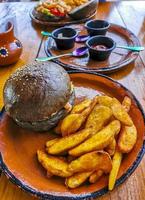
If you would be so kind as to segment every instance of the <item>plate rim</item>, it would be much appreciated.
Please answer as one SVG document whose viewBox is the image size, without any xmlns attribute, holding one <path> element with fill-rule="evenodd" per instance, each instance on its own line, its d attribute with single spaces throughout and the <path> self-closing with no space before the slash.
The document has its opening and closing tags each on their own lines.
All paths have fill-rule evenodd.
<svg viewBox="0 0 145 200">
<path fill-rule="evenodd" d="M 56 194 L 54 195 L 47 193 L 45 193 L 38 191 L 35 189 L 29 186 L 17 178 L 16 177 L 8 168 L 5 164 L 3 160 L 1 152 L 0 153 L 0 165 L 2 172 L 6 175 L 8 179 L 18 187 L 32 195 L 37 197 L 46 199 L 59 200 L 80 200 L 88 198 L 89 199 L 95 198 L 103 195 L 109 192 L 108 188 L 106 187 L 105 187 L 98 191 L 92 192 L 86 194 L 70 195 L 60 196 L 58 192 L 58 197 Z M 133 99 L 134 100 L 142 115 L 145 123 L 145 113 L 139 101 L 132 92 L 128 89 L 122 84 L 115 80 L 105 75 L 94 72 L 87 72 L 89 71 L 84 72 L 77 70 L 73 70 L 67 73 L 71 74 L 75 74 L 80 73 L 89 74 L 93 75 L 100 76 L 109 80 L 126 90 Z M 138 166 L 142 159 L 145 153 L 145 140 L 144 140 L 141 148 L 136 158 L 136 159 L 127 171 L 116 181 L 115 188 L 122 184 L 135 170 Z M 4 113 L 4 106 L 0 112 L 0 121 Z"/>
<path fill-rule="evenodd" d="M 139 55 L 139 52 L 132 52 L 132 58 L 121 61 L 122 62 L 118 65 L 117 63 L 115 66 L 115 64 L 111 67 L 104 67 L 96 69 L 92 68 L 94 69 L 88 68 L 90 69 L 80 67 L 74 64 L 74 65 L 69 63 L 68 65 L 66 62 L 66 64 L 62 62 L 58 59 L 54 59 L 52 62 L 56 63 L 60 65 L 66 69 L 69 70 L 74 70 L 87 71 L 100 73 L 104 74 L 108 74 L 119 70 L 124 68 L 128 65 L 136 60 Z M 139 40 L 137 36 L 130 30 L 125 27 L 124 26 L 113 23 L 110 23 L 110 26 L 114 27 L 114 26 L 119 28 L 123 30 L 128 32 L 133 38 L 134 42 L 136 46 L 140 46 L 141 45 Z M 47 56 L 52 56 L 52 55 L 48 48 L 48 42 L 53 38 L 49 38 L 45 41 L 44 46 L 44 50 Z"/>
<path fill-rule="evenodd" d="M 82 19 L 78 20 L 73 19 L 72 21 L 68 22 L 63 22 L 59 21 L 61 22 L 57 21 L 56 22 L 50 21 L 46 21 L 40 20 L 35 17 L 34 18 L 33 12 L 34 8 L 33 8 L 29 11 L 29 15 L 33 22 L 34 22 L 39 25 L 45 26 L 46 27 L 50 26 L 55 27 L 66 26 L 74 24 L 80 24 L 86 22 L 86 21 L 91 19 L 92 18 L 96 15 L 97 11 L 94 12 L 94 13 L 87 17 Z"/>
</svg>

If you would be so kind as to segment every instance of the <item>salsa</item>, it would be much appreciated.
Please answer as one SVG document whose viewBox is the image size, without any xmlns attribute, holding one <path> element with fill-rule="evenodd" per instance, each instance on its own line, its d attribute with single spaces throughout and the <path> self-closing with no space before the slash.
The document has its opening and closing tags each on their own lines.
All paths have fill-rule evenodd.
<svg viewBox="0 0 145 200">
<path fill-rule="evenodd" d="M 105 45 L 92 45 L 92 48 L 96 50 L 100 50 L 100 51 L 104 50 L 104 51 L 108 49 Z"/>
</svg>

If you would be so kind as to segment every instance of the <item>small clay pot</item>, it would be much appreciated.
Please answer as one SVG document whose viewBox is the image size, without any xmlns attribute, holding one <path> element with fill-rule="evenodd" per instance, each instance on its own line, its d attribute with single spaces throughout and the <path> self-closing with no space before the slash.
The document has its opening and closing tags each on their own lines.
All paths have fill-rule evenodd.
<svg viewBox="0 0 145 200">
<path fill-rule="evenodd" d="M 20 41 L 14 36 L 14 27 L 12 23 L 11 22 L 7 22 L 4 28 L 5 29 L 4 32 L 0 32 L 0 66 L 3 66 L 12 64 L 17 62 L 22 52 L 22 45 Z"/>
<path fill-rule="evenodd" d="M 110 26 L 110 23 L 104 20 L 91 20 L 87 22 L 86 21 L 85 27 L 87 30 L 89 35 L 92 36 L 101 35 L 105 35 L 108 30 Z"/>
<path fill-rule="evenodd" d="M 75 44 L 75 38 L 77 37 L 78 33 L 75 29 L 68 27 L 61 27 L 63 28 L 59 28 L 53 31 L 52 33 L 52 37 L 55 41 L 58 49 L 63 50 L 67 50 L 73 48 Z M 64 38 L 59 38 L 60 33 L 63 37 Z"/>
<path fill-rule="evenodd" d="M 88 47 L 90 55 L 90 59 L 91 58 L 94 60 L 103 61 L 109 58 L 109 57 L 111 53 L 115 48 L 116 46 L 116 44 L 111 38 L 104 36 L 99 35 L 101 36 L 97 36 L 91 37 L 88 41 L 87 39 L 86 46 Z M 96 49 L 92 47 L 96 45 L 104 46 L 107 48 L 105 49 Z"/>
</svg>

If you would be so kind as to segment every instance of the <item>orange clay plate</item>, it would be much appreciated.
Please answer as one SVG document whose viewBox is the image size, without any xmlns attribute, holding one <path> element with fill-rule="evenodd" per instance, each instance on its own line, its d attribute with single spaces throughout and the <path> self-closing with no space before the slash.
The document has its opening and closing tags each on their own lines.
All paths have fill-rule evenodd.
<svg viewBox="0 0 145 200">
<path fill-rule="evenodd" d="M 115 71 L 119 70 L 125 67 L 132 62 L 138 57 L 139 53 L 140 52 L 136 52 L 125 50 L 126 49 L 115 48 L 108 59 L 104 61 L 98 61 L 90 59 L 89 54 L 87 54 L 84 56 L 80 58 L 74 57 L 64 57 L 56 59 L 53 61 L 55 62 L 63 67 L 68 70 L 72 69 L 81 70 L 88 70 L 88 71 L 92 70 L 92 71 L 105 74 L 114 72 Z M 119 25 L 111 23 L 108 31 L 106 35 L 107 36 L 111 38 L 115 41 L 117 45 L 128 46 L 140 46 L 140 44 L 138 38 L 129 30 Z M 53 56 L 72 52 L 75 49 L 85 45 L 85 41 L 84 43 L 75 43 L 75 45 L 73 49 L 67 50 L 58 50 L 56 46 L 55 42 L 53 38 L 49 37 L 47 41 L 45 43 L 45 51 L 47 56 Z M 74 28 L 74 29 L 79 31 L 79 35 L 87 35 L 87 31 L 82 24 L 80 25 L 71 25 L 70 27 Z"/>
<path fill-rule="evenodd" d="M 75 189 L 69 189 L 65 187 L 63 179 L 55 177 L 48 179 L 46 176 L 46 172 L 37 161 L 36 153 L 37 149 L 43 149 L 46 141 L 57 136 L 51 131 L 41 133 L 33 132 L 23 129 L 19 127 L 3 112 L 1 113 L 0 132 L 0 150 L 1 154 L 0 161 L 1 167 L 3 171 L 8 177 L 11 181 L 26 191 L 30 192 L 32 194 L 41 198 L 52 199 L 81 199 L 95 197 L 103 195 L 107 192 L 108 176 L 103 176 L 99 181 L 94 184 L 87 183 Z M 115 97 L 121 102 L 126 95 L 131 98 L 132 102 L 131 108 L 129 113 L 133 120 L 138 132 L 138 137 L 137 142 L 133 150 L 123 158 L 123 161 L 118 175 L 118 179 L 115 186 L 117 186 L 125 181 L 136 168 L 140 162 L 144 154 L 145 148 L 145 144 L 143 141 L 145 131 L 144 122 L 144 116 L 143 111 L 137 99 L 133 96 L 131 92 L 124 87 L 118 83 L 102 75 L 87 73 L 74 72 L 70 74 L 71 79 L 75 87 L 76 101 L 80 101 L 87 97 L 92 98 L 98 94 L 104 94 Z"/>
</svg>

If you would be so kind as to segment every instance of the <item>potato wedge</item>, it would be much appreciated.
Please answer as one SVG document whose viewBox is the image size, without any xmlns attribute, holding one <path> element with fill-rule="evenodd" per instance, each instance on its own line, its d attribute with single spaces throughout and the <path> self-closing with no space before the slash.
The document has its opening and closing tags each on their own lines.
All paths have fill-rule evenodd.
<svg viewBox="0 0 145 200">
<path fill-rule="evenodd" d="M 98 181 L 103 174 L 104 172 L 101 170 L 100 170 L 93 172 L 90 176 L 89 181 L 90 183 L 94 183 Z"/>
<path fill-rule="evenodd" d="M 112 165 L 112 169 L 109 176 L 109 183 L 108 188 L 109 190 L 113 190 L 117 177 L 121 163 L 122 159 L 122 153 L 117 150 L 116 151 L 113 157 Z"/>
<path fill-rule="evenodd" d="M 61 119 L 55 128 L 54 127 L 54 132 L 59 135 L 63 135 L 61 133 L 61 127 L 62 121 Z"/>
<path fill-rule="evenodd" d="M 51 140 L 50 140 L 46 142 L 46 147 L 50 147 L 51 146 L 58 141 L 59 141 L 60 138 L 56 138 Z"/>
<path fill-rule="evenodd" d="M 91 104 L 92 100 L 90 99 L 85 99 L 85 100 L 78 104 L 74 106 L 71 112 L 71 114 L 80 113 L 85 109 L 89 107 Z"/>
<path fill-rule="evenodd" d="M 67 136 L 75 132 L 79 129 L 82 124 L 84 120 L 84 117 L 82 115 L 78 114 L 70 114 L 66 116 L 63 120 L 61 126 L 61 132 L 63 137 L 66 136 Z"/>
<path fill-rule="evenodd" d="M 83 112 L 79 114 L 75 113 L 77 114 L 70 114 L 63 119 L 61 126 L 61 131 L 63 136 L 66 136 L 76 132 L 78 129 L 79 131 L 79 129 L 85 121 L 88 116 L 96 104 L 97 102 L 97 98 L 95 97 L 92 101 L 90 106 L 83 111 Z"/>
<path fill-rule="evenodd" d="M 90 136 L 92 135 L 92 130 L 90 129 L 84 129 L 76 133 L 62 138 L 55 142 L 54 145 L 52 145 L 46 149 L 48 153 L 53 155 L 57 155 L 61 153 L 66 152 L 68 150 L 73 148 L 78 145 L 84 141 Z"/>
<path fill-rule="evenodd" d="M 105 151 L 109 153 L 110 156 L 113 156 L 115 152 L 116 146 L 116 142 L 115 137 L 112 142 L 106 147 Z"/>
<path fill-rule="evenodd" d="M 76 157 L 88 152 L 90 152 L 96 150 L 101 150 L 108 146 L 112 141 L 114 139 L 114 135 L 120 131 L 121 125 L 119 121 L 117 120 L 115 120 L 108 124 L 105 128 L 104 128 L 92 136 L 84 142 L 78 146 L 70 150 L 69 149 L 69 154 Z"/>
<path fill-rule="evenodd" d="M 122 102 L 122 105 L 126 112 L 129 112 L 131 105 L 131 99 L 127 96 L 125 96 Z"/>
<path fill-rule="evenodd" d="M 112 98 L 112 103 L 111 107 L 114 117 L 124 124 L 125 125 L 129 126 L 133 125 L 133 123 L 131 118 L 127 112 L 125 110 L 121 104 L 116 98 Z"/>
<path fill-rule="evenodd" d="M 98 96 L 98 102 L 99 104 L 104 106 L 111 107 L 112 102 L 112 98 L 108 96 Z"/>
<path fill-rule="evenodd" d="M 68 168 L 68 163 L 64 161 L 63 160 L 56 157 L 45 154 L 43 151 L 38 150 L 37 153 L 38 160 L 47 171 L 52 174 L 55 175 L 62 177 L 68 177 L 72 175 L 72 173 L 67 170 Z"/>
<path fill-rule="evenodd" d="M 95 130 L 95 132 L 96 132 L 102 129 L 104 125 L 108 122 L 112 115 L 112 110 L 108 107 L 104 106 L 97 104 L 99 105 L 96 105 L 90 114 L 87 120 L 85 128 L 91 128 Z"/>
<path fill-rule="evenodd" d="M 137 140 L 137 131 L 135 126 L 134 125 L 132 126 L 124 126 L 121 131 L 119 137 L 118 144 L 119 150 L 123 153 L 129 153 L 133 148 Z"/>
<path fill-rule="evenodd" d="M 90 172 L 80 172 L 75 174 L 70 177 L 66 178 L 66 179 L 65 183 L 67 187 L 71 188 L 75 188 L 79 186 L 86 181 L 93 172 L 92 171 Z"/>
<path fill-rule="evenodd" d="M 96 171 L 101 169 L 102 170 L 106 173 L 109 173 L 111 171 L 112 167 L 112 163 L 110 155 L 106 152 L 102 151 L 96 151 L 92 152 L 85 154 L 73 161 L 68 165 L 68 171 L 72 172 L 73 173 L 79 172 L 90 171 L 96 170 Z"/>
</svg>

